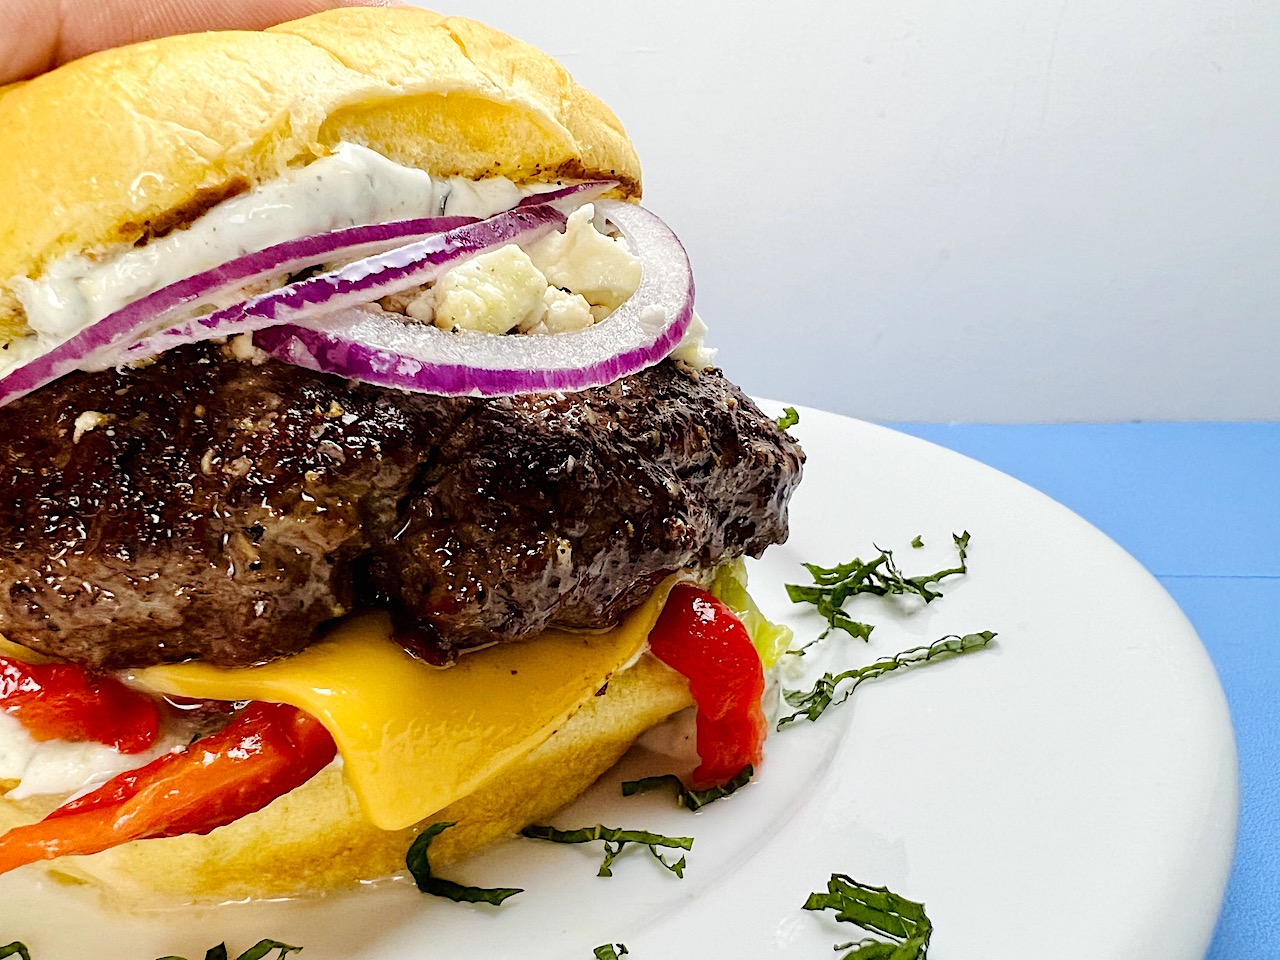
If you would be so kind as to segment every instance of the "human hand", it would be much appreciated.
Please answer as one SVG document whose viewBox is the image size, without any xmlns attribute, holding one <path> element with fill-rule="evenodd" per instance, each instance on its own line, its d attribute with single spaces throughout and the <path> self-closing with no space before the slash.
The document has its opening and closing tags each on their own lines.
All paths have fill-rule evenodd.
<svg viewBox="0 0 1280 960">
<path fill-rule="evenodd" d="M 360 5 L 387 6 L 387 0 L 60 0 L 0 0 L 0 85 L 36 75 L 97 50 L 173 34 L 206 30 L 259 29 L 334 7 Z"/>
</svg>

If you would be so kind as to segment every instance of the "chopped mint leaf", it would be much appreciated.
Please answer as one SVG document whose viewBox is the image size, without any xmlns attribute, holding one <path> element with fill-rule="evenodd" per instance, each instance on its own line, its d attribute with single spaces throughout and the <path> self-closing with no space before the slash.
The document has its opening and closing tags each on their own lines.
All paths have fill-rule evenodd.
<svg viewBox="0 0 1280 960">
<path fill-rule="evenodd" d="M 301 952 L 302 948 L 285 944 L 278 941 L 263 939 L 240 955 L 236 960 L 263 960 L 274 950 L 280 951 L 274 960 L 283 960 L 291 953 Z"/>
<path fill-rule="evenodd" d="M 819 638 L 824 638 L 834 629 L 840 629 L 857 638 L 868 640 L 871 630 L 868 625 L 851 619 L 844 609 L 844 604 L 850 599 L 861 594 L 884 595 L 916 595 L 928 603 L 942 596 L 941 592 L 931 588 L 947 577 L 967 573 L 967 550 L 970 534 L 952 535 L 958 554 L 958 565 L 931 574 L 909 577 L 904 576 L 894 562 L 892 551 L 879 548 L 879 555 L 866 562 L 859 558 L 833 567 L 824 567 L 814 564 L 803 564 L 815 582 L 811 585 L 786 584 L 788 597 L 795 603 L 812 603 L 828 621 L 828 627 Z"/>
<path fill-rule="evenodd" d="M 612 877 L 612 863 L 628 843 L 636 843 L 646 846 L 654 858 L 677 877 L 683 878 L 686 861 L 682 855 L 678 861 L 668 862 L 657 848 L 661 847 L 691 850 L 694 840 L 688 837 L 667 837 L 649 832 L 607 827 L 601 825 L 573 830 L 562 831 L 549 826 L 532 825 L 521 831 L 522 835 L 528 838 L 568 844 L 584 843 L 600 840 L 604 841 L 605 856 L 597 876 Z"/>
<path fill-rule="evenodd" d="M 694 811 L 714 801 L 730 795 L 742 786 L 749 782 L 754 773 L 752 765 L 746 765 L 729 783 L 699 791 L 687 789 L 680 778 L 674 774 L 648 777 L 633 781 L 622 782 L 621 789 L 623 796 L 630 796 L 669 786 L 675 787 L 677 804 Z"/>
<path fill-rule="evenodd" d="M 926 647 L 916 647 L 889 658 L 884 658 L 864 667 L 835 674 L 825 673 L 809 692 L 794 690 L 785 692 L 785 699 L 792 706 L 797 708 L 796 712 L 780 719 L 777 725 L 778 729 L 802 716 L 814 722 L 831 706 L 839 685 L 846 681 L 852 681 L 835 705 L 845 702 L 862 682 L 902 668 L 908 668 L 936 660 L 965 654 L 986 646 L 996 637 L 991 630 L 962 636 L 952 635 L 943 638 Z"/>
<path fill-rule="evenodd" d="M 911 542 L 911 547 L 915 549 L 923 548 L 924 544 L 923 540 L 921 535 L 917 535 Z"/>
<path fill-rule="evenodd" d="M 619 943 L 617 944 L 606 944 L 596 947 L 593 952 L 596 960 L 619 960 L 619 957 L 630 954 L 625 944 Z"/>
<path fill-rule="evenodd" d="M 433 840 L 445 830 L 455 825 L 454 822 L 438 822 L 432 824 L 417 837 L 409 848 L 406 858 L 406 864 L 418 887 L 422 892 L 459 902 L 486 903 L 497 906 L 510 897 L 522 892 L 521 888 L 484 888 L 467 886 L 433 875 L 428 858 L 428 848 Z"/>
<path fill-rule="evenodd" d="M 273 951 L 279 951 L 276 955 L 275 960 L 283 960 L 291 953 L 300 953 L 303 948 L 268 939 L 263 939 L 239 955 L 235 960 L 263 960 Z M 225 942 L 213 947 L 206 951 L 204 960 L 228 960 L 228 951 Z M 170 956 L 159 960 L 183 960 L 183 958 Z M 0 958 L 8 956 L 0 949 Z"/>
<path fill-rule="evenodd" d="M 779 429 L 784 432 L 799 423 L 800 419 L 799 415 L 795 408 L 791 407 L 785 407 L 783 416 L 779 418 L 776 422 Z"/>
<path fill-rule="evenodd" d="M 836 951 L 853 948 L 841 960 L 926 960 L 932 927 L 922 904 L 893 893 L 885 887 L 877 887 L 861 883 L 843 874 L 831 874 L 825 893 L 812 893 L 802 907 L 807 910 L 834 910 L 838 921 L 849 922 L 888 939 L 869 938 L 854 942 L 835 945 Z"/>
</svg>

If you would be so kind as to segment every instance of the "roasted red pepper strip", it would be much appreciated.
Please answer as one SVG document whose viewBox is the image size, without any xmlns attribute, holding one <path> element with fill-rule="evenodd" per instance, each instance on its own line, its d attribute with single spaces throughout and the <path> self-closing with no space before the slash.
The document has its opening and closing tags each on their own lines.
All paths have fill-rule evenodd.
<svg viewBox="0 0 1280 960">
<path fill-rule="evenodd" d="M 159 733 L 160 713 L 157 702 L 109 676 L 89 674 L 81 667 L 69 664 L 32 664 L 0 656 L 0 710 L 20 721 L 35 740 L 95 741 L 111 746 L 124 753 L 139 753 L 154 744 Z"/>
<path fill-rule="evenodd" d="M 333 759 L 337 748 L 320 722 L 292 706 L 252 702 L 222 731 L 196 741 L 182 753 L 168 754 L 139 769 L 119 775 L 96 790 L 61 807 L 40 822 L 16 828 L 0 837 L 0 874 L 35 861 L 68 855 L 95 853 L 137 839 L 205 833 L 255 811 L 310 779 Z"/>
<path fill-rule="evenodd" d="M 728 607 L 705 590 L 684 583 L 674 588 L 649 638 L 651 653 L 688 678 L 697 710 L 696 723 L 697 749 L 701 762 L 693 775 L 694 789 L 725 785 L 748 765 L 759 766 L 767 728 L 761 702 L 764 688 L 763 667 L 746 630 Z"/>
</svg>

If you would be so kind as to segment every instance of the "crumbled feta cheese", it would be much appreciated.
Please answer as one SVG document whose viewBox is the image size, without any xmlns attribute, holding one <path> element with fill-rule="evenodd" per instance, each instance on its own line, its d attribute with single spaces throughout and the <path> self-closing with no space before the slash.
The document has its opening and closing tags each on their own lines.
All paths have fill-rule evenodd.
<svg viewBox="0 0 1280 960">
<path fill-rule="evenodd" d="M 250 363 L 255 366 L 259 366 L 265 363 L 270 358 L 268 354 L 257 347 L 251 333 L 235 335 L 227 342 L 224 352 L 237 361 Z"/>
<path fill-rule="evenodd" d="M 640 282 L 642 267 L 623 242 L 597 232 L 593 205 L 586 204 L 569 216 L 564 234 L 554 233 L 529 245 L 527 251 L 510 244 L 474 258 L 446 272 L 437 282 L 409 299 L 402 309 L 409 318 L 448 330 L 457 329 L 503 334 L 513 330 L 530 334 L 555 334 L 583 329 L 605 318 L 634 293 Z"/>
<path fill-rule="evenodd" d="M 74 425 L 73 444 L 79 443 L 83 435 L 111 421 L 112 416 L 96 411 L 85 411 L 78 416 Z"/>
<path fill-rule="evenodd" d="M 505 333 L 531 318 L 538 318 L 545 309 L 543 298 L 548 286 L 547 280 L 524 251 L 514 244 L 507 245 L 478 256 L 447 272 L 434 286 L 434 322 L 437 327 L 448 330 L 459 329 L 498 334 Z"/>
<path fill-rule="evenodd" d="M 570 215 L 564 233 L 553 233 L 528 245 L 528 253 L 533 263 L 551 285 L 583 296 L 590 305 L 605 308 L 608 313 L 616 309 L 635 292 L 641 280 L 642 268 L 639 260 L 630 253 L 625 240 L 612 238 L 598 232 L 594 225 L 594 204 L 585 204 Z"/>
<path fill-rule="evenodd" d="M 404 310 L 405 314 L 412 319 L 423 324 L 430 324 L 434 322 L 435 314 L 435 286 L 428 286 L 406 303 Z"/>
<path fill-rule="evenodd" d="M 535 322 L 522 325 L 519 331 L 523 333 L 546 334 L 563 333 L 583 329 L 592 325 L 596 320 L 591 307 L 583 297 L 577 294 L 569 294 L 553 286 L 548 286 L 543 297 L 544 310 Z"/>
<path fill-rule="evenodd" d="M 682 340 L 671 354 L 672 358 L 685 363 L 692 368 L 700 370 L 713 365 L 718 351 L 705 345 L 705 336 L 709 330 L 706 325 L 695 311 Z"/>
</svg>

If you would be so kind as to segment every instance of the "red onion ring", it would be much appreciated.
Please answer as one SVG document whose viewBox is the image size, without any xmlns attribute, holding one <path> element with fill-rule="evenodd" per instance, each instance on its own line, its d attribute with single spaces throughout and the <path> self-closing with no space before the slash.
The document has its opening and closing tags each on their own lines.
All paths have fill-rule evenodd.
<svg viewBox="0 0 1280 960">
<path fill-rule="evenodd" d="M 406 323 L 393 315 L 354 310 L 331 313 L 321 309 L 301 322 L 268 328 L 254 333 L 257 345 L 279 359 L 311 369 L 392 388 L 445 395 L 495 396 L 548 391 L 571 391 L 606 384 L 657 363 L 674 349 L 686 332 L 693 313 L 694 283 L 687 255 L 670 229 L 656 216 L 640 207 L 617 201 L 597 201 L 597 208 L 627 239 L 644 266 L 637 292 L 604 320 L 577 332 L 542 335 L 499 335 L 470 332 L 447 332 L 428 325 Z"/>
<path fill-rule="evenodd" d="M 555 205 L 564 213 L 571 213 L 573 209 L 585 202 L 598 196 L 619 185 L 617 181 L 586 181 L 581 183 L 564 186 L 536 193 L 521 199 L 515 206 L 520 207 L 548 203 Z"/>
</svg>

